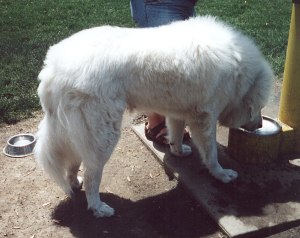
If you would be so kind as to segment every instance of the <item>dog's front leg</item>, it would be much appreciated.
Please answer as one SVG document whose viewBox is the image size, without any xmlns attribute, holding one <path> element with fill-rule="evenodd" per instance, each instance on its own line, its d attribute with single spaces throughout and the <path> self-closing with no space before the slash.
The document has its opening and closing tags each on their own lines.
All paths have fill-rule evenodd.
<svg viewBox="0 0 300 238">
<path fill-rule="evenodd" d="M 185 126 L 185 122 L 183 121 L 171 118 L 167 118 L 167 125 L 169 138 L 170 150 L 173 155 L 180 157 L 184 157 L 189 156 L 192 152 L 191 147 L 187 145 L 183 144 L 182 145 L 184 130 Z"/>
<path fill-rule="evenodd" d="M 194 143 L 197 147 L 200 153 L 201 158 L 211 174 L 216 178 L 222 182 L 227 183 L 237 178 L 239 174 L 235 171 L 230 169 L 223 169 L 221 165 L 219 164 L 218 159 L 217 147 L 216 136 L 216 125 L 217 121 L 212 118 L 209 114 L 203 113 L 199 119 L 195 119 L 188 122 L 192 134 L 192 138 Z"/>
<path fill-rule="evenodd" d="M 88 206 L 88 209 L 92 211 L 95 217 L 109 217 L 113 215 L 114 215 L 114 209 L 109 206 L 105 203 L 101 201 L 99 193 L 99 188 L 102 176 L 102 173 L 104 165 L 101 164 L 101 165 L 93 167 L 91 166 L 86 168 L 84 174 L 84 186 L 86 194 Z"/>
</svg>

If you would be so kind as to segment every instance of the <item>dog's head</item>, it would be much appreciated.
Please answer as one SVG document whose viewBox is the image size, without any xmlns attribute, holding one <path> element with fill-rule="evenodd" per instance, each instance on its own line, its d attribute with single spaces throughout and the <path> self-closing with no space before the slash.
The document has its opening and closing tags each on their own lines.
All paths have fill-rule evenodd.
<svg viewBox="0 0 300 238">
<path fill-rule="evenodd" d="M 264 64 L 261 64 L 261 69 L 255 76 L 252 84 L 241 99 L 237 99 L 225 108 L 221 115 L 220 122 L 223 125 L 230 128 L 237 128 L 241 127 L 247 130 L 252 131 L 262 127 L 262 117 L 261 112 L 262 108 L 266 105 L 271 93 L 272 85 L 273 73 L 271 69 L 265 61 Z"/>
<path fill-rule="evenodd" d="M 262 107 L 257 107 L 257 105 L 253 105 L 246 103 L 242 103 L 242 104 L 236 107 L 231 107 L 230 110 L 224 110 L 226 111 L 222 113 L 220 120 L 219 120 L 222 125 L 231 128 L 239 128 L 241 127 L 247 130 L 252 131 L 262 127 L 262 118 L 261 111 Z"/>
<path fill-rule="evenodd" d="M 262 123 L 263 121 L 261 113 L 261 110 L 256 111 L 252 106 L 249 106 L 248 109 L 248 115 L 245 119 L 246 123 L 241 125 L 242 128 L 247 130 L 249 131 L 253 131 L 257 129 L 262 127 Z"/>
</svg>

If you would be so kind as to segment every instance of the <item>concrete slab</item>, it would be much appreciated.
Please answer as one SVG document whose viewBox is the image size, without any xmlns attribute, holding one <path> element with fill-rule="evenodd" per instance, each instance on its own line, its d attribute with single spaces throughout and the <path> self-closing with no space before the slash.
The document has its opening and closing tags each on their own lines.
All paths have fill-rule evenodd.
<svg viewBox="0 0 300 238">
<path fill-rule="evenodd" d="M 139 125 L 132 128 L 138 136 L 148 147 L 167 170 L 172 172 L 175 176 L 208 212 L 211 216 L 230 237 L 257 237 L 268 235 L 300 225 L 300 175 L 299 158 L 295 158 L 294 163 L 290 163 L 289 159 L 283 158 L 278 162 L 271 164 L 258 166 L 241 164 L 230 159 L 226 154 L 227 136 L 228 130 L 222 127 L 218 128 L 218 139 L 219 143 L 218 148 L 220 163 L 226 168 L 232 168 L 239 172 L 239 178 L 231 184 L 223 184 L 211 177 L 206 169 L 202 164 L 199 156 L 196 152 L 187 158 L 177 158 L 172 156 L 166 148 L 160 147 L 147 140 L 144 135 L 144 125 Z M 270 111 L 274 116 L 274 106 Z"/>
</svg>

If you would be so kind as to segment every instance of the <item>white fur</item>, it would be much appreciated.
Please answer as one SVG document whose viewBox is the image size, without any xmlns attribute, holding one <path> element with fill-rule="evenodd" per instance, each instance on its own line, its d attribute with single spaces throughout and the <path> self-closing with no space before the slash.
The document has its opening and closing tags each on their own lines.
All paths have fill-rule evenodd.
<svg viewBox="0 0 300 238">
<path fill-rule="evenodd" d="M 40 83 L 38 91 L 45 116 L 40 125 L 35 153 L 38 160 L 44 169 L 64 190 L 68 194 L 72 195 L 73 190 L 81 187 L 77 177 L 78 168 L 82 162 L 85 168 L 83 181 L 89 207 L 97 217 L 110 216 L 115 212 L 99 199 L 99 186 L 104 165 L 111 155 L 120 135 L 120 127 L 123 113 L 126 108 L 157 112 L 166 116 L 170 136 L 171 152 L 178 156 L 184 156 L 191 153 L 190 147 L 182 144 L 183 129 L 186 122 L 191 130 L 193 140 L 197 147 L 204 163 L 213 176 L 226 183 L 236 178 L 238 174 L 232 170 L 223 169 L 218 162 L 216 143 L 216 127 L 217 121 L 228 127 L 239 127 L 245 125 L 256 128 L 261 120 L 260 113 L 261 109 L 267 102 L 273 78 L 272 70 L 252 41 L 237 31 L 212 17 L 199 17 L 189 20 L 155 28 L 133 29 L 105 26 L 84 30 L 51 47 L 47 54 L 44 68 L 39 75 Z"/>
</svg>

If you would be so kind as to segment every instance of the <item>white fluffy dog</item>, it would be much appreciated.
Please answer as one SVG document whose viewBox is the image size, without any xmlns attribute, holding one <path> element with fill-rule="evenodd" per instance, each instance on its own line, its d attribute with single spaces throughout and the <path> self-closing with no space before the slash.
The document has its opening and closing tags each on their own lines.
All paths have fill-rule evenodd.
<svg viewBox="0 0 300 238">
<path fill-rule="evenodd" d="M 43 70 L 39 74 L 40 83 L 38 92 L 45 115 L 40 125 L 35 153 L 38 161 L 46 172 L 56 181 L 67 194 L 71 195 L 81 184 L 77 177 L 78 169 L 82 161 L 85 169 L 83 182 L 86 193 L 88 205 L 96 217 L 112 216 L 115 210 L 100 200 L 99 189 L 103 167 L 111 155 L 120 135 L 120 127 L 123 113 L 126 108 L 157 112 L 167 117 L 171 153 L 177 156 L 185 156 L 191 154 L 191 147 L 182 144 L 183 130 L 186 122 L 190 128 L 193 140 L 199 151 L 203 161 L 212 175 L 225 183 L 237 178 L 237 173 L 229 169 L 223 169 L 218 162 L 216 140 L 216 126 L 218 121 L 225 126 L 233 128 L 243 127 L 252 130 L 261 126 L 261 110 L 265 105 L 270 92 L 273 75 L 271 68 L 253 42 L 247 37 L 212 17 L 197 17 L 192 19 L 155 28 L 133 29 L 104 26 L 81 31 L 53 46 L 48 51 Z"/>
</svg>

